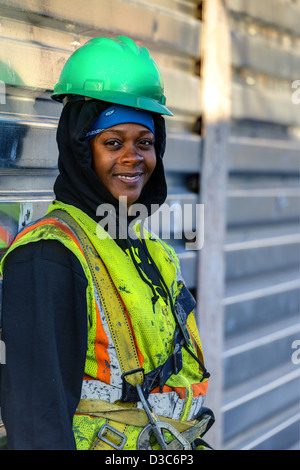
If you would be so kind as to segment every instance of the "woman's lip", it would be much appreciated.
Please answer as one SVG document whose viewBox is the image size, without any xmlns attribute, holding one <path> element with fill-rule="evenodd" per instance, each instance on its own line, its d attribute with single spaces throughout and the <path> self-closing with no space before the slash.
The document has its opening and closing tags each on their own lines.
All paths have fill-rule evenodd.
<svg viewBox="0 0 300 470">
<path fill-rule="evenodd" d="M 117 174 L 116 177 L 120 180 L 125 182 L 129 182 L 132 183 L 136 182 L 141 178 L 142 174 L 143 173 L 139 173 L 137 174 L 132 175 L 126 174 Z"/>
</svg>

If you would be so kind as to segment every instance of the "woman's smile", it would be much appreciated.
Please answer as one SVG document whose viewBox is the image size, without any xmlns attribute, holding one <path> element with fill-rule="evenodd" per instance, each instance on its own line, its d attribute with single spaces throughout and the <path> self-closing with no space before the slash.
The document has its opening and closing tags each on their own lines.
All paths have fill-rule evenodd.
<svg viewBox="0 0 300 470">
<path fill-rule="evenodd" d="M 139 178 L 141 177 L 143 173 L 139 173 L 132 175 L 128 174 L 124 174 L 116 175 L 118 178 L 126 184 L 130 184 L 138 182 Z"/>
</svg>

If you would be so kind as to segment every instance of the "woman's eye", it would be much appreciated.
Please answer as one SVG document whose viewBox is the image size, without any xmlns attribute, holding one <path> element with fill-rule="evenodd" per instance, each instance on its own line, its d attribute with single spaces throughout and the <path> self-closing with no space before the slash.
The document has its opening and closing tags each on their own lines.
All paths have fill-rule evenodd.
<svg viewBox="0 0 300 470">
<path fill-rule="evenodd" d="M 143 139 L 140 143 L 141 146 L 148 147 L 152 147 L 154 145 L 154 141 L 150 139 Z"/>
<path fill-rule="evenodd" d="M 108 140 L 104 142 L 104 146 L 108 148 L 109 149 L 116 150 L 120 148 L 123 144 L 125 142 L 118 140 L 120 139 L 108 139 Z M 151 149 L 154 145 L 154 140 L 150 139 L 146 138 L 148 139 L 143 139 L 135 143 L 136 146 L 144 150 L 146 150 Z"/>
<path fill-rule="evenodd" d="M 115 147 L 121 145 L 119 141 L 115 140 L 110 140 L 106 142 L 105 143 L 106 146 Z"/>
</svg>

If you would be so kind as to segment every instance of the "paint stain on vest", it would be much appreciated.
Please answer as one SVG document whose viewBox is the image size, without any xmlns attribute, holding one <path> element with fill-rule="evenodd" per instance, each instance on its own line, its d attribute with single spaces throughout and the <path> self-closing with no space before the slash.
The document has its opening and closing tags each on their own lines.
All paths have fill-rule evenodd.
<svg viewBox="0 0 300 470">
<path fill-rule="evenodd" d="M 118 286 L 119 291 L 125 292 L 129 294 L 131 294 L 131 292 L 126 289 L 126 287 L 119 286 L 119 288 Z"/>
</svg>

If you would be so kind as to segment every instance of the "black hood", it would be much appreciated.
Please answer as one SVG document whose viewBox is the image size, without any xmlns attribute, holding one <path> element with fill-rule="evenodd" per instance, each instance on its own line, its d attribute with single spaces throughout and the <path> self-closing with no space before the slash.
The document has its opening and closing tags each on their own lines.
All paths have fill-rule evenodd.
<svg viewBox="0 0 300 470">
<path fill-rule="evenodd" d="M 97 221 L 96 210 L 99 205 L 105 203 L 114 205 L 117 212 L 119 202 L 111 194 L 103 184 L 94 171 L 92 165 L 92 154 L 89 142 L 84 137 L 98 117 L 101 112 L 112 103 L 96 101 L 80 101 L 67 103 L 63 109 L 60 119 L 57 132 L 57 140 L 59 152 L 58 166 L 59 172 L 54 188 L 56 199 L 79 208 Z M 155 145 L 157 160 L 156 168 L 144 188 L 137 202 L 147 207 L 149 216 L 151 212 L 151 205 L 160 205 L 164 203 L 167 193 L 166 181 L 162 159 L 165 151 L 166 139 L 165 122 L 163 117 L 153 114 L 155 129 Z"/>
</svg>

